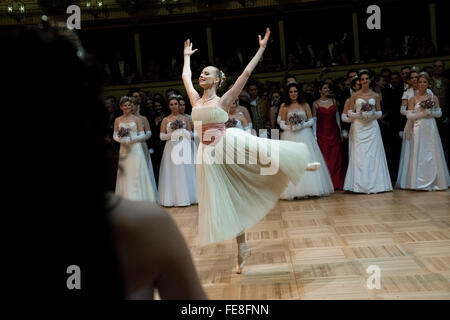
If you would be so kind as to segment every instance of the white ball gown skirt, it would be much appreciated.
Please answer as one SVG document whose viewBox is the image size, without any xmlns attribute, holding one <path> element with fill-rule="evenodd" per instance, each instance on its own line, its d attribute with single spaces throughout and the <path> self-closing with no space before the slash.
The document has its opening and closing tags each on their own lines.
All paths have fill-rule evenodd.
<svg viewBox="0 0 450 320">
<path fill-rule="evenodd" d="M 130 200 L 147 201 L 156 202 L 156 195 L 154 192 L 149 173 L 148 165 L 145 157 L 141 143 L 138 142 L 128 146 L 121 145 L 119 153 L 119 160 L 116 187 L 115 193 L 118 195 Z"/>
<path fill-rule="evenodd" d="M 199 205 L 199 231 L 198 245 L 205 245 L 216 242 L 232 239 L 260 221 L 277 203 L 281 194 L 286 188 L 290 180 L 296 182 L 300 180 L 306 168 L 310 158 L 308 149 L 305 144 L 288 141 L 266 139 L 257 137 L 237 128 L 229 128 L 216 146 L 200 144 L 197 155 L 197 174 Z M 221 163 L 216 160 L 226 158 Z"/>
<path fill-rule="evenodd" d="M 406 189 L 406 183 L 407 173 L 409 165 L 410 151 L 410 146 L 413 134 L 412 131 L 413 124 L 412 120 L 408 119 L 406 123 L 405 128 L 403 132 L 402 144 L 401 149 L 400 160 L 397 178 L 396 183 L 396 187 L 402 189 Z"/>
<path fill-rule="evenodd" d="M 406 181 L 406 189 L 434 191 L 432 190 L 446 190 L 450 185 L 450 179 L 441 141 L 437 127 L 436 122 L 434 118 L 423 118 L 414 122 L 413 137 L 411 145 L 410 156 Z"/>
<path fill-rule="evenodd" d="M 295 186 L 292 182 L 289 182 L 288 186 L 280 196 L 281 199 L 292 200 L 297 197 L 299 198 L 307 196 L 317 196 L 328 195 L 334 192 L 333 183 L 324 159 L 316 140 L 310 127 L 306 127 L 298 131 L 291 131 L 287 130 L 282 132 L 281 137 L 282 140 L 286 140 L 303 143 L 308 147 L 309 155 L 308 162 L 318 162 L 322 164 L 321 168 L 317 171 L 313 172 L 306 172 L 300 181 L 299 180 Z"/>
<path fill-rule="evenodd" d="M 160 168 L 158 198 L 158 203 L 163 206 L 187 206 L 198 203 L 195 169 L 195 165 L 193 161 L 193 153 L 191 139 L 186 139 L 182 138 L 177 141 L 166 141 Z M 174 156 L 172 159 L 172 152 Z"/>
<path fill-rule="evenodd" d="M 388 191 L 392 191 L 392 185 L 388 169 L 384 148 L 378 123 L 376 120 L 368 121 L 355 119 L 351 125 L 349 136 L 349 162 L 344 184 L 344 190 L 360 193 L 364 193 L 368 194 Z"/>
<path fill-rule="evenodd" d="M 156 200 L 158 198 L 157 191 L 156 181 L 155 178 L 153 168 L 150 152 L 149 151 L 146 142 L 141 142 L 145 157 L 147 162 L 149 174 Z"/>
</svg>

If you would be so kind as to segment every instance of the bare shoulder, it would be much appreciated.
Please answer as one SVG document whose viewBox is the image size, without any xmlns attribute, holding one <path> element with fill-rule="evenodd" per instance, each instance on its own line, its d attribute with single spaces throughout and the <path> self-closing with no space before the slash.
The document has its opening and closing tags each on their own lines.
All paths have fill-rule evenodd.
<svg viewBox="0 0 450 320">
<path fill-rule="evenodd" d="M 380 94 L 374 91 L 372 91 L 372 95 L 375 99 L 380 100 L 381 98 Z"/>
<path fill-rule="evenodd" d="M 137 234 L 141 234 L 141 232 L 148 235 L 157 230 L 169 223 L 171 218 L 162 207 L 155 203 L 140 201 L 132 201 L 121 198 L 115 198 L 119 202 L 110 212 L 111 216 L 117 231 L 126 234 L 130 232 Z"/>
<path fill-rule="evenodd" d="M 305 102 L 300 105 L 306 110 L 311 110 L 309 103 Z"/>
</svg>

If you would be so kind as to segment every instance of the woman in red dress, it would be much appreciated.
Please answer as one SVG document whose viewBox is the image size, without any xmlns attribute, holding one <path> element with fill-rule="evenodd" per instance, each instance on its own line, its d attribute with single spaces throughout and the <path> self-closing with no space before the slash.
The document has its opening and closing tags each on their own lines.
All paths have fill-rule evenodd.
<svg viewBox="0 0 450 320">
<path fill-rule="evenodd" d="M 317 141 L 328 167 L 333 183 L 334 189 L 341 190 L 344 184 L 346 169 L 343 164 L 341 144 L 342 139 L 340 125 L 340 119 L 335 100 L 329 97 L 330 90 L 327 83 L 321 83 L 319 87 L 320 98 L 313 103 L 313 116 L 316 117 L 316 135 Z"/>
</svg>

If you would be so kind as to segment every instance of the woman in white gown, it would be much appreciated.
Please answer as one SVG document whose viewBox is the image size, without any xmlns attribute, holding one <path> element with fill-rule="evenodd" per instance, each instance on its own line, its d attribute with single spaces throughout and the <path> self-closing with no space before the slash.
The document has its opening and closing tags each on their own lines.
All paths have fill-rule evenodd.
<svg viewBox="0 0 450 320">
<path fill-rule="evenodd" d="M 188 39 L 184 45 L 184 54 L 183 81 L 193 107 L 192 119 L 201 139 L 197 157 L 197 178 L 199 197 L 199 245 L 204 245 L 237 237 L 238 249 L 238 259 L 236 267 L 236 274 L 241 272 L 249 252 L 245 242 L 245 229 L 254 225 L 268 213 L 276 204 L 281 194 L 290 180 L 298 181 L 305 170 L 317 170 L 321 164 L 308 164 L 306 160 L 309 156 L 306 144 L 260 138 L 238 128 L 225 129 L 225 123 L 228 119 L 228 108 L 238 96 L 264 52 L 270 33 L 268 28 L 263 39 L 259 36 L 259 49 L 244 71 L 238 78 L 232 88 L 221 97 L 217 96 L 216 91 L 224 79 L 223 72 L 212 66 L 204 68 L 199 78 L 199 82 L 204 91 L 202 97 L 196 92 L 191 79 L 190 56 L 198 49 L 192 50 L 192 45 Z"/>
<path fill-rule="evenodd" d="M 410 147 L 411 141 L 413 137 L 413 133 L 414 121 L 408 118 L 404 129 L 401 135 L 402 141 L 399 168 L 396 183 L 396 188 L 406 189 L 406 181 L 407 173 L 409 165 L 410 151 Z M 406 117 L 407 113 L 408 106 L 408 102 L 417 92 L 417 81 L 419 74 L 416 70 L 412 70 L 408 76 L 408 83 L 409 87 L 404 93 L 402 99 L 402 104 L 400 110 L 400 114 Z M 429 89 L 427 89 L 427 93 L 432 97 L 434 96 L 433 92 Z"/>
<path fill-rule="evenodd" d="M 200 143 L 200 141 L 197 134 L 195 130 L 194 130 L 192 135 L 192 139 L 191 143 L 193 152 L 192 153 L 192 163 L 195 163 L 198 147 Z M 179 97 L 178 95 L 179 101 L 179 109 L 180 115 L 186 116 L 189 119 L 190 123 L 191 129 L 193 129 L 192 117 L 188 114 L 185 114 L 186 104 L 184 97 L 180 95 Z"/>
<path fill-rule="evenodd" d="M 314 135 L 312 128 L 314 123 L 310 107 L 306 101 L 304 101 L 299 93 L 299 88 L 296 83 L 292 83 L 287 87 L 288 97 L 287 102 L 281 106 L 281 114 L 280 127 L 283 131 L 281 134 L 281 140 L 286 140 L 303 143 L 308 147 L 309 155 L 308 162 L 318 162 L 324 165 L 325 161 Z M 309 196 L 317 196 L 328 195 L 334 191 L 333 184 L 327 166 L 323 165 L 317 172 L 306 172 L 300 181 L 294 185 L 291 181 L 286 189 L 280 196 L 281 199 L 292 200 L 296 198 L 301 198 Z M 300 123 L 295 122 L 301 119 Z"/>
<path fill-rule="evenodd" d="M 408 100 L 408 110 L 406 115 L 408 119 L 413 122 L 412 132 L 413 136 L 410 146 L 410 154 L 406 179 L 406 189 L 434 191 L 432 190 L 444 190 L 448 188 L 450 184 L 450 178 L 444 155 L 443 149 L 435 118 L 442 117 L 442 112 L 437 97 L 426 92 L 430 82 L 430 79 L 427 74 L 421 73 L 418 78 L 418 90 L 416 94 Z M 426 108 L 426 103 L 428 106 L 435 105 L 431 108 Z"/>
<path fill-rule="evenodd" d="M 384 149 L 379 126 L 377 121 L 382 115 L 380 104 L 380 96 L 369 88 L 370 82 L 368 70 L 362 70 L 359 75 L 361 85 L 361 89 L 350 98 L 347 115 L 352 121 L 349 136 L 349 162 L 343 189 L 357 193 L 376 193 L 388 191 L 392 191 L 392 185 L 389 173 Z"/>
<path fill-rule="evenodd" d="M 158 197 L 158 203 L 163 206 L 187 206 L 198 203 L 198 198 L 196 186 L 195 165 L 192 156 L 193 151 L 191 142 L 192 130 L 189 118 L 185 115 L 179 114 L 179 102 L 177 96 L 168 97 L 171 114 L 163 119 L 161 126 L 160 139 L 166 141 L 160 167 Z"/>
<path fill-rule="evenodd" d="M 149 150 L 146 141 L 150 138 L 152 133 L 150 127 L 148 120 L 146 117 L 139 114 L 138 101 L 136 98 L 131 98 L 132 114 L 141 120 L 141 124 L 144 129 L 145 135 L 144 139 L 141 143 L 144 153 L 146 161 L 147 161 L 149 174 L 155 196 L 157 199 L 157 189 L 156 182 L 154 174 L 152 162 Z"/>
<path fill-rule="evenodd" d="M 150 178 L 148 170 L 148 166 L 141 143 L 146 138 L 141 120 L 132 114 L 131 99 L 128 97 L 123 97 L 120 102 L 120 107 L 123 112 L 121 117 L 116 118 L 114 126 L 114 140 L 120 143 L 119 160 L 116 187 L 115 193 L 118 195 L 130 200 L 150 201 L 155 202 L 156 198 Z"/>
<path fill-rule="evenodd" d="M 236 121 L 235 127 L 244 130 L 251 130 L 251 128 L 243 112 L 238 109 L 239 105 L 238 104 L 238 99 L 232 103 L 229 108 L 228 113 L 229 120 L 234 119 L 232 120 Z"/>
</svg>

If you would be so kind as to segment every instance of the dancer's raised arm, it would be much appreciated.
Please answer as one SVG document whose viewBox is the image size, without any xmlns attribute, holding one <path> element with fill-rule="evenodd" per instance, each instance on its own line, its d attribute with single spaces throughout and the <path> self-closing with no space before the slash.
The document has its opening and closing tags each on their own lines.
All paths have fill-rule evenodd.
<svg viewBox="0 0 450 320">
<path fill-rule="evenodd" d="M 192 74 L 190 66 L 190 56 L 198 50 L 199 49 L 192 50 L 192 44 L 189 39 L 184 43 L 184 63 L 182 77 L 184 85 L 192 106 L 195 106 L 198 99 L 200 99 L 200 95 L 198 93 L 195 89 L 193 85 L 191 77 L 192 77 Z"/>
<path fill-rule="evenodd" d="M 219 105 L 227 111 L 229 107 L 232 103 L 238 96 L 244 87 L 248 79 L 261 58 L 266 47 L 271 32 L 269 28 L 267 28 L 264 38 L 262 40 L 260 35 L 258 35 L 259 43 L 260 47 L 256 54 L 247 66 L 244 71 L 237 79 L 235 83 L 230 90 L 229 90 L 220 98 Z"/>
</svg>

